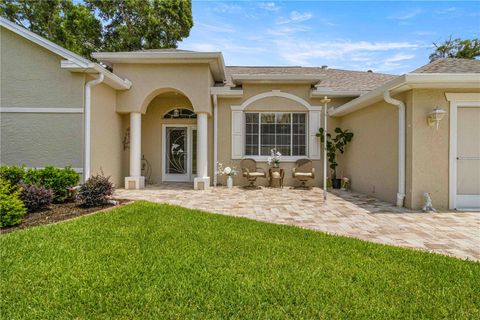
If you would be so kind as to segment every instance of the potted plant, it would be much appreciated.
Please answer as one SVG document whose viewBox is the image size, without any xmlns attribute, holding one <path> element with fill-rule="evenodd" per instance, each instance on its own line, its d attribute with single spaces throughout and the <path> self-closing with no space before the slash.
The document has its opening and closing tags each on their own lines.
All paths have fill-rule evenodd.
<svg viewBox="0 0 480 320">
<path fill-rule="evenodd" d="M 282 154 L 276 150 L 276 148 L 270 150 L 271 154 L 271 155 L 267 160 L 268 164 L 272 166 L 273 168 L 277 168 L 279 167 Z"/>
<path fill-rule="evenodd" d="M 226 166 L 228 167 L 223 167 L 222 163 L 219 163 L 217 164 L 218 168 L 217 174 L 220 175 L 226 175 L 227 177 L 227 188 L 230 189 L 233 187 L 233 181 L 232 177 L 238 173 L 237 169 L 234 167 Z"/>
<path fill-rule="evenodd" d="M 327 138 L 327 156 L 332 172 L 331 176 L 332 186 L 335 189 L 341 189 L 341 179 L 337 179 L 336 173 L 336 169 L 338 165 L 336 159 L 338 150 L 342 155 L 345 150 L 345 146 L 353 139 L 354 134 L 346 130 L 343 131 L 342 129 L 337 127 L 334 131 L 336 135 L 332 139 L 332 135 L 329 133 L 326 134 Z M 316 136 L 320 138 L 322 144 L 325 144 L 324 137 L 324 129 L 320 128 Z"/>
</svg>

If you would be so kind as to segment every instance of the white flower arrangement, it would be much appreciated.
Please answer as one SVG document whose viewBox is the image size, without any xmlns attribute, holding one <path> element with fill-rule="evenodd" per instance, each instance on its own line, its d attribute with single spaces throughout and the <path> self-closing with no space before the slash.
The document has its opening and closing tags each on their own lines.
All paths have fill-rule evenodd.
<svg viewBox="0 0 480 320">
<path fill-rule="evenodd" d="M 267 161 L 269 165 L 273 165 L 273 167 L 279 167 L 282 154 L 276 150 L 276 148 L 270 150 L 271 154 L 271 156 L 267 158 Z"/>
<path fill-rule="evenodd" d="M 220 175 L 233 176 L 238 174 L 238 170 L 235 167 L 231 166 L 233 167 L 227 166 L 225 167 L 224 168 L 222 163 L 218 162 L 217 165 L 217 174 Z"/>
</svg>

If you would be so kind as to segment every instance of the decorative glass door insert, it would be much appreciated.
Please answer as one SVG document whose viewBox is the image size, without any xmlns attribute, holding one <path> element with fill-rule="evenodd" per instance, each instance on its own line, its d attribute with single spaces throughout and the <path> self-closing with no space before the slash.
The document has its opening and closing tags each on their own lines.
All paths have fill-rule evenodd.
<svg viewBox="0 0 480 320">
<path fill-rule="evenodd" d="M 163 181 L 192 181 L 194 176 L 196 173 L 196 130 L 195 126 L 187 125 L 179 125 L 175 126 L 166 126 L 164 129 L 164 146 L 163 150 L 164 154 L 164 158 Z"/>
</svg>

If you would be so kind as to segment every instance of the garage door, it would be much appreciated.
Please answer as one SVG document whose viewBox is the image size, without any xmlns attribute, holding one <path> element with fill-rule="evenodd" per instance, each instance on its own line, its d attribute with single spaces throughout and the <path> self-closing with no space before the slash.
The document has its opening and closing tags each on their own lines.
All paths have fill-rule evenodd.
<svg viewBox="0 0 480 320">
<path fill-rule="evenodd" d="M 456 194 L 456 208 L 462 210 L 480 210 L 480 104 L 477 106 L 471 106 L 465 107 L 459 106 L 457 110 L 457 148 L 456 167 L 457 171 Z"/>
</svg>

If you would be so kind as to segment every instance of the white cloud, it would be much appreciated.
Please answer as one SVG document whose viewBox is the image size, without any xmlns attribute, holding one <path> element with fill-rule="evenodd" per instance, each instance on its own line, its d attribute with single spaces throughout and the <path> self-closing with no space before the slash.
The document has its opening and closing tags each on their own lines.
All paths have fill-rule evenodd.
<svg viewBox="0 0 480 320">
<path fill-rule="evenodd" d="M 227 3 L 218 3 L 213 10 L 217 12 L 224 13 L 228 13 L 230 14 L 235 13 L 239 13 L 243 12 L 243 8 L 240 6 L 235 4 Z"/>
<path fill-rule="evenodd" d="M 295 39 L 292 37 L 289 39 L 278 39 L 274 40 L 281 58 L 288 64 L 310 66 L 314 65 L 333 64 L 340 65 L 347 69 L 360 70 L 372 69 L 376 71 L 390 71 L 400 69 L 405 61 L 415 58 L 413 51 L 424 46 L 423 44 L 408 42 L 377 42 L 340 40 L 336 41 L 314 42 Z M 401 50 L 408 50 L 407 54 Z"/>
<path fill-rule="evenodd" d="M 435 13 L 438 14 L 442 15 L 445 14 L 451 14 L 457 11 L 458 9 L 455 7 L 447 7 L 449 8 L 444 8 L 436 10 Z"/>
<path fill-rule="evenodd" d="M 194 27 L 201 28 L 199 29 L 204 29 L 207 31 L 219 33 L 234 33 L 237 31 L 231 26 L 226 24 L 222 24 L 218 23 L 216 25 L 212 25 L 198 22 L 200 23 L 195 23 Z"/>
<path fill-rule="evenodd" d="M 276 12 L 280 10 L 280 7 L 274 2 L 262 2 L 258 4 L 259 8 L 269 11 Z"/>
<path fill-rule="evenodd" d="M 390 16 L 389 19 L 398 20 L 407 20 L 411 19 L 415 17 L 419 14 L 423 12 L 422 10 L 418 9 L 412 9 L 411 11 L 405 12 Z"/>
<path fill-rule="evenodd" d="M 310 30 L 310 28 L 304 27 L 294 27 L 286 26 L 282 26 L 280 27 L 276 27 L 272 29 L 267 29 L 267 34 L 275 36 L 286 36 L 294 33 L 303 32 Z"/>
<path fill-rule="evenodd" d="M 277 20 L 277 24 L 284 24 L 302 22 L 309 20 L 313 17 L 313 13 L 307 12 L 302 13 L 297 11 L 294 11 L 290 12 L 289 17 L 287 18 L 282 17 Z"/>
</svg>

